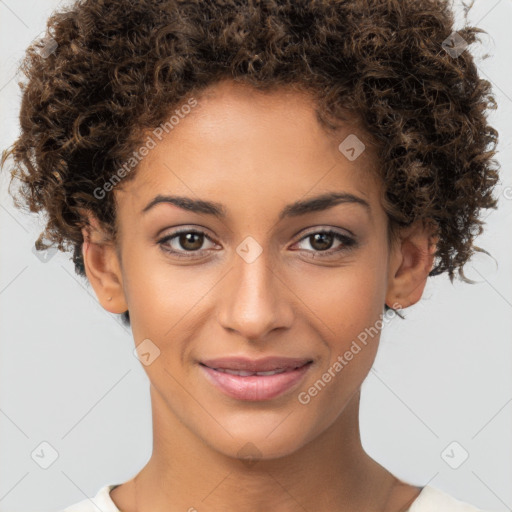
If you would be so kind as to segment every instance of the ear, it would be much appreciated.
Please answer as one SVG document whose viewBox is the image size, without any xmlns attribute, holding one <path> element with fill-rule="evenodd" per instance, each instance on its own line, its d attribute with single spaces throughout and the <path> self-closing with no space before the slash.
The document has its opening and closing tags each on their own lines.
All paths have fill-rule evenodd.
<svg viewBox="0 0 512 512">
<path fill-rule="evenodd" d="M 83 258 L 86 275 L 94 290 L 102 307 L 112 313 L 120 314 L 128 310 L 123 288 L 121 267 L 115 244 L 108 235 L 105 229 L 101 228 L 99 221 L 91 212 L 87 212 L 88 225 L 82 229 L 84 241 L 82 247 Z"/>
<path fill-rule="evenodd" d="M 390 260 L 386 301 L 387 306 L 399 304 L 402 309 L 412 305 L 419 301 L 423 293 L 427 281 L 428 275 L 432 268 L 437 247 L 438 237 L 434 232 L 435 224 L 421 219 L 400 231 L 399 240 L 394 243 Z"/>
</svg>

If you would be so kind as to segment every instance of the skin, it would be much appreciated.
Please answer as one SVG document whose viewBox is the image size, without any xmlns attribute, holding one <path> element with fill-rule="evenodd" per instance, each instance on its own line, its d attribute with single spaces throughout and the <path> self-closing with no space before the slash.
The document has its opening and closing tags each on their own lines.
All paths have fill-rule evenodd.
<svg viewBox="0 0 512 512">
<path fill-rule="evenodd" d="M 195 96 L 199 104 L 141 161 L 134 180 L 116 186 L 119 237 L 111 242 L 90 213 L 91 229 L 84 229 L 83 253 L 87 276 L 104 308 L 115 314 L 129 309 L 135 344 L 149 338 L 161 352 L 145 370 L 150 381 L 153 422 L 153 456 L 135 478 L 111 491 L 113 501 L 121 511 L 226 511 L 405 511 L 422 489 L 402 482 L 366 454 L 361 445 L 358 416 L 361 385 L 374 362 L 380 337 L 375 336 L 307 405 L 298 402 L 298 394 L 309 389 L 351 345 L 358 335 L 382 317 L 384 304 L 408 307 L 420 299 L 434 258 L 428 231 L 420 221 L 401 231 L 400 240 L 388 245 L 386 215 L 378 199 L 384 185 L 370 173 L 377 163 L 369 145 L 358 158 L 351 162 L 337 148 L 350 133 L 365 141 L 364 132 L 346 124 L 334 134 L 326 132 L 315 117 L 313 100 L 307 94 L 283 88 L 269 93 L 256 92 L 249 87 L 226 80 Z M 313 364 L 298 387 L 276 398 L 261 402 L 242 401 L 225 396 L 206 380 L 197 361 L 227 355 L 257 358 L 269 355 L 311 358 Z M 366 200 L 370 210 L 357 203 L 341 203 L 328 209 L 279 220 L 279 212 L 290 203 L 332 191 L 345 191 Z M 223 203 L 226 218 L 187 211 L 169 203 L 160 203 L 144 213 L 140 212 L 158 194 L 172 194 Z M 166 246 L 197 257 L 186 260 L 165 252 L 157 242 L 180 227 L 202 230 L 208 236 L 185 242 L 167 240 Z M 333 237 L 323 252 L 344 249 L 321 259 L 322 244 L 307 236 L 329 228 L 354 238 L 357 244 L 348 247 Z M 263 252 L 249 264 L 235 250 L 248 235 L 256 240 Z M 246 445 L 257 451 L 257 460 L 249 465 L 238 452 Z"/>
</svg>

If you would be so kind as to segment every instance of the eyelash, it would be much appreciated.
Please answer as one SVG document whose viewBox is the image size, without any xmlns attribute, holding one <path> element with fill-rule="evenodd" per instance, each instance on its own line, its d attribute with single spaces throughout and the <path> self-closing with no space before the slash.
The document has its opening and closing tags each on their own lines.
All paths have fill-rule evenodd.
<svg viewBox="0 0 512 512">
<path fill-rule="evenodd" d="M 305 252 L 312 252 L 313 254 L 312 258 L 322 258 L 331 256 L 334 254 L 354 248 L 357 244 L 355 240 L 347 236 L 332 230 L 321 230 L 311 232 L 302 237 L 296 244 L 316 234 L 324 234 L 331 235 L 337 240 L 343 243 L 338 249 L 330 249 L 323 251 L 308 250 Z M 203 236 L 212 242 L 214 241 L 204 232 L 192 229 L 183 229 L 166 236 L 159 240 L 157 242 L 163 251 L 184 259 L 199 259 L 195 255 L 201 252 L 201 250 L 195 251 L 188 251 L 188 254 L 185 254 L 181 251 L 176 251 L 168 248 L 167 243 L 182 234 L 188 234 L 205 235 Z"/>
</svg>

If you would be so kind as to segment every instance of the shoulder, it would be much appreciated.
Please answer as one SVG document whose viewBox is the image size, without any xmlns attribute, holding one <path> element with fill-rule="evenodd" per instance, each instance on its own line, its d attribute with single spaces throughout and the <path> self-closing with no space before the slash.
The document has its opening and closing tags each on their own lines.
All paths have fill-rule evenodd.
<svg viewBox="0 0 512 512">
<path fill-rule="evenodd" d="M 88 498 L 69 506 L 62 510 L 57 512 L 98 512 L 99 509 L 102 512 L 120 512 L 110 497 L 110 491 L 119 484 L 110 484 L 102 487 L 93 498 Z"/>
<path fill-rule="evenodd" d="M 425 486 L 407 512 L 486 512 L 467 503 L 458 500 L 445 492 L 430 486 Z"/>
</svg>

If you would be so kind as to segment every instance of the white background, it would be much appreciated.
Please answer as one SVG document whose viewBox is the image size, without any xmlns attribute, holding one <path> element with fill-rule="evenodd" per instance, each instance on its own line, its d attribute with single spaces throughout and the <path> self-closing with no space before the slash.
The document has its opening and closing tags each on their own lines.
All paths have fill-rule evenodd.
<svg viewBox="0 0 512 512">
<path fill-rule="evenodd" d="M 512 201 L 503 191 L 512 185 L 512 0 L 476 0 L 469 22 L 490 33 L 468 49 L 476 55 L 481 77 L 491 81 L 500 108 L 488 118 L 501 135 L 497 158 L 502 167 L 499 209 L 488 214 L 485 234 L 480 237 L 477 244 L 491 252 L 498 266 L 489 258 L 476 257 L 466 273 L 480 283 L 472 285 L 457 281 L 451 284 L 445 275 L 430 279 L 421 302 L 405 311 L 407 320 L 396 318 L 384 330 L 377 360 L 362 388 L 361 427 L 364 446 L 368 453 L 397 476 L 415 485 L 431 485 L 486 510 L 499 511 L 512 510 Z M 148 379 L 134 354 L 131 333 L 117 318 L 101 308 L 89 285 L 75 274 L 69 254 L 58 253 L 45 263 L 31 251 L 43 224 L 35 217 L 15 209 L 7 192 L 6 168 L 0 177 L 0 511 L 55 510 L 92 496 L 106 483 L 120 483 L 132 477 L 150 457 L 152 440 Z M 60 2 L 47 0 L 0 0 L 0 149 L 5 149 L 18 135 L 19 92 L 15 69 L 27 45 L 45 29 L 45 20 Z M 47 469 L 42 469 L 30 455 L 45 440 L 58 451 L 58 459 Z M 440 455 L 453 440 L 459 443 L 447 451 L 453 461 L 466 451 L 470 456 L 457 470 L 450 467 Z M 460 2 L 455 5 L 460 29 Z"/>
</svg>

